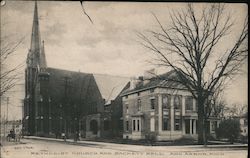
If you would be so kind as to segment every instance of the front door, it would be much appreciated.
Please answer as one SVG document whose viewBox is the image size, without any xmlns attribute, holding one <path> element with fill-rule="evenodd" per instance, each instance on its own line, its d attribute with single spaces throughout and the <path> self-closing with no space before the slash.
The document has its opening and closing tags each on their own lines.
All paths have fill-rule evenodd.
<svg viewBox="0 0 250 158">
<path fill-rule="evenodd" d="M 190 134 L 190 120 L 188 119 L 186 120 L 185 121 L 185 132 L 186 134 Z"/>
<path fill-rule="evenodd" d="M 90 125 L 90 129 L 94 135 L 96 135 L 98 131 L 98 124 L 96 120 L 91 120 Z"/>
</svg>

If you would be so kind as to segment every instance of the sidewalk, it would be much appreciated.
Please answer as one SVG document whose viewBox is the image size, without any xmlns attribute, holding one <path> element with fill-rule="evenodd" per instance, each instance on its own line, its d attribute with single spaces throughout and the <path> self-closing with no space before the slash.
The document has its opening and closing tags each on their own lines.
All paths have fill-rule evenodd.
<svg viewBox="0 0 250 158">
<path fill-rule="evenodd" d="M 22 144 L 22 142 L 21 141 L 17 141 L 11 140 L 12 141 L 7 141 L 7 138 L 1 137 L 1 146 L 6 146 L 13 145 Z"/>
<path fill-rule="evenodd" d="M 122 145 L 126 146 L 128 145 L 130 146 L 135 144 L 114 143 L 108 142 L 101 141 L 103 142 L 98 141 L 86 140 L 81 140 L 76 142 L 72 139 L 66 139 L 66 143 L 63 139 L 50 138 L 33 136 L 24 136 L 25 139 L 32 139 L 36 140 L 53 141 L 58 142 L 73 144 L 77 144 L 87 146 L 104 146 L 102 145 L 108 146 L 106 145 L 113 146 Z M 215 141 L 211 141 L 212 143 L 216 143 L 216 145 L 207 145 L 207 148 L 248 148 L 248 144 L 242 144 L 238 143 L 230 144 L 226 144 L 225 142 Z M 151 147 L 161 146 L 176 147 L 181 147 L 185 146 L 186 147 L 203 148 L 205 146 L 201 145 L 172 145 L 168 142 L 161 142 L 160 145 L 155 145 Z M 135 145 L 144 146 L 148 146 L 148 144 L 137 144 Z"/>
</svg>

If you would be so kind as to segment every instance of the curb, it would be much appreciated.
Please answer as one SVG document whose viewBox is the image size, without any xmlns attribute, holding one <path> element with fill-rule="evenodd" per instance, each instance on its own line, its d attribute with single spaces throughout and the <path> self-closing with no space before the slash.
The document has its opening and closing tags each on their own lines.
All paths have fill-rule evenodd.
<svg viewBox="0 0 250 158">
<path fill-rule="evenodd" d="M 93 144 L 97 143 L 97 145 L 101 143 L 109 143 L 111 142 L 102 142 L 96 141 L 84 140 L 82 140 L 86 142 L 83 142 L 79 141 L 75 142 L 74 140 L 70 139 L 66 139 L 66 141 L 65 141 L 62 139 L 49 138 L 43 137 L 25 136 L 23 137 L 26 139 L 42 140 L 47 141 L 60 142 L 70 144 L 72 144 L 77 145 L 75 144 L 84 145 L 95 145 Z M 184 146 L 193 147 L 197 147 L 212 148 L 248 148 L 248 144 L 223 144 L 219 145 L 208 145 L 205 147 L 203 146 L 205 145 L 186 145 Z M 184 145 L 154 145 L 157 146 L 167 146 L 172 147 L 176 146 L 180 147 Z M 136 145 L 145 146 L 150 146 L 147 144 L 138 144 Z M 120 145 L 135 145 L 133 144 L 126 144 L 118 143 Z M 112 144 L 117 144 L 117 143 L 110 143 Z"/>
</svg>

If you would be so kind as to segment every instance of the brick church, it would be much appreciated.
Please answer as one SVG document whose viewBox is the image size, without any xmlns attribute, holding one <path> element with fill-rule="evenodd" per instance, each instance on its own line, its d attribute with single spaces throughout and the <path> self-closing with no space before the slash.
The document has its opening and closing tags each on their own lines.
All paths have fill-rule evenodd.
<svg viewBox="0 0 250 158">
<path fill-rule="evenodd" d="M 90 138 L 95 137 L 115 137 L 122 136 L 123 129 L 122 114 L 122 102 L 119 94 L 128 87 L 129 82 L 129 78 L 106 75 L 86 73 L 64 70 L 48 67 L 46 60 L 44 41 L 41 41 L 39 26 L 37 2 L 35 4 L 31 40 L 31 45 L 27 57 L 25 73 L 25 90 L 24 107 L 23 130 L 25 135 L 30 135 L 50 137 L 60 137 L 62 133 L 65 133 L 68 138 L 72 137 L 76 132 L 80 133 L 82 137 Z"/>
</svg>

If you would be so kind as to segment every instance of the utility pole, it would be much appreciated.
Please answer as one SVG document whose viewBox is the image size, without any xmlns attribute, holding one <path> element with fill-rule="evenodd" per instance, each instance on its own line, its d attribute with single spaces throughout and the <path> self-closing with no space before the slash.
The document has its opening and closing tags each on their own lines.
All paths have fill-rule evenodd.
<svg viewBox="0 0 250 158">
<path fill-rule="evenodd" d="M 6 101 L 7 103 L 7 108 L 6 112 L 7 110 L 6 119 L 5 117 L 5 113 L 4 116 L 4 120 L 5 118 L 4 123 L 4 139 L 6 136 L 6 130 L 7 130 L 6 126 L 8 122 L 8 106 L 9 102 L 9 98 L 8 96 Z"/>
<path fill-rule="evenodd" d="M 4 123 L 4 139 L 6 135 L 6 131 L 8 128 L 8 115 L 9 111 L 8 113 L 9 109 L 9 98 L 8 96 L 6 101 L 7 103 L 7 110 L 6 119 Z M 7 126 L 7 127 L 6 128 L 6 126 Z"/>
<path fill-rule="evenodd" d="M 6 121 L 5 125 L 7 125 L 7 128 L 5 129 L 5 133 L 7 129 L 8 131 L 8 111 L 9 101 L 9 97 L 7 97 L 7 108 Z"/>
<path fill-rule="evenodd" d="M 6 122 L 5 118 L 6 120 L 5 112 L 4 110 L 4 114 L 2 122 L 3 122 L 4 131 L 3 129 L 4 138 L 5 140 L 6 134 Z"/>
<path fill-rule="evenodd" d="M 7 122 L 8 124 L 8 109 L 9 101 L 9 97 L 7 97 L 7 120 L 6 118 Z"/>
</svg>

